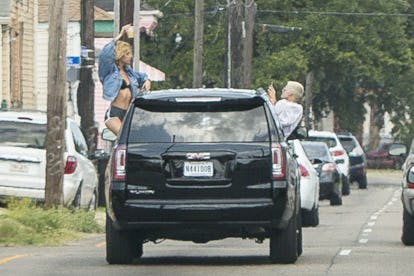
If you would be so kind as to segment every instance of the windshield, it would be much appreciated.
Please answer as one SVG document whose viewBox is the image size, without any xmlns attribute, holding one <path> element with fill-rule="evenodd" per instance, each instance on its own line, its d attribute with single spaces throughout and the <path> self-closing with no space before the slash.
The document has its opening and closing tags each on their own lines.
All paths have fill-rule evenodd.
<svg viewBox="0 0 414 276">
<path fill-rule="evenodd" d="M 267 117 L 271 116 L 267 109 L 261 106 L 251 107 L 245 110 L 229 110 L 199 111 L 191 112 L 187 109 L 180 112 L 152 110 L 144 110 L 140 108 L 135 108 L 129 134 L 129 142 L 198 142 L 265 142 L 270 140 L 269 131 L 270 129 L 274 140 L 276 135 L 275 127 L 268 123 Z"/>
<path fill-rule="evenodd" d="M 310 136 L 305 140 L 313 141 L 317 141 L 326 143 L 329 148 L 336 147 L 337 143 L 335 139 L 334 138 L 326 137 L 314 137 Z"/>
<path fill-rule="evenodd" d="M 7 146 L 30 147 L 44 149 L 45 147 L 46 128 L 46 124 L 36 124 L 23 122 L 7 121 L 0 121 L 0 146 Z"/>
</svg>

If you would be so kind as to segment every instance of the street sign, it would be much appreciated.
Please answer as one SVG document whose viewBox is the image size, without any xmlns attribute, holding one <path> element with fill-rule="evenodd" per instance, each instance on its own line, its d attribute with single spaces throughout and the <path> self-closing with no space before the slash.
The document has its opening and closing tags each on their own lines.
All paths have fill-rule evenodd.
<svg viewBox="0 0 414 276">
<path fill-rule="evenodd" d="M 78 56 L 67 56 L 66 59 L 66 66 L 79 66 L 80 64 L 80 57 Z"/>
</svg>

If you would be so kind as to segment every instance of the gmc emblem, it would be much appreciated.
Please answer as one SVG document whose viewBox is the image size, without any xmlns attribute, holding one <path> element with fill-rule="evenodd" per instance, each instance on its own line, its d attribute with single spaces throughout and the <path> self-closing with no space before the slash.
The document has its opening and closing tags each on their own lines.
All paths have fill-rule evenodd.
<svg viewBox="0 0 414 276">
<path fill-rule="evenodd" d="M 187 159 L 190 160 L 205 160 L 210 159 L 210 153 L 187 153 L 186 156 Z"/>
</svg>

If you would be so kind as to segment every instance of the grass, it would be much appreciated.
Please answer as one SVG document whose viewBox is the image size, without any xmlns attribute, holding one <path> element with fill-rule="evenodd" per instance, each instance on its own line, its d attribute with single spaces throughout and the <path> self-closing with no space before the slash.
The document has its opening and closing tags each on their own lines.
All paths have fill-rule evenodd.
<svg viewBox="0 0 414 276">
<path fill-rule="evenodd" d="M 89 212 L 77 209 L 70 209 L 61 207 L 51 208 L 48 209 L 37 205 L 27 199 L 18 200 L 12 199 L 6 202 L 7 206 L 7 211 L 0 214 L 0 246 L 35 245 L 39 246 L 46 245 L 60 245 L 70 241 L 79 239 L 86 233 L 103 233 L 103 226 L 98 223 L 95 219 L 95 212 Z"/>
</svg>

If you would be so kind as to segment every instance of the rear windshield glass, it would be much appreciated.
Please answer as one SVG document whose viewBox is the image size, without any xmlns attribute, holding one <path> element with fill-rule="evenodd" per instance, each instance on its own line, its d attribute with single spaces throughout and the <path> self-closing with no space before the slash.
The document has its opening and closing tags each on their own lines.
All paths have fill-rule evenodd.
<svg viewBox="0 0 414 276">
<path fill-rule="evenodd" d="M 329 148 L 335 147 L 337 144 L 335 139 L 334 138 L 324 137 L 313 137 L 309 136 L 307 139 L 307 140 L 312 141 L 317 141 L 326 143 Z"/>
<path fill-rule="evenodd" d="M 341 142 L 341 143 L 347 152 L 352 152 L 355 147 L 357 146 L 355 142 L 352 138 L 342 137 L 340 138 L 339 138 Z"/>
<path fill-rule="evenodd" d="M 6 121 L 0 121 L 0 146 L 12 146 L 25 147 L 45 149 L 46 124 L 37 124 L 20 122 Z"/>
<path fill-rule="evenodd" d="M 329 151 L 326 150 L 326 148 L 322 147 L 319 145 L 314 145 L 307 143 L 303 143 L 305 144 L 302 144 L 307 156 L 310 160 L 315 159 L 319 159 L 326 162 L 331 162 L 332 158 L 329 152 Z"/>
<path fill-rule="evenodd" d="M 195 109 L 197 111 L 192 111 L 188 108 L 182 111 L 160 110 L 156 109 L 146 110 L 136 107 L 134 111 L 133 117 L 130 128 L 129 138 L 129 142 L 143 142 L 147 143 L 152 142 L 194 142 L 198 143 L 203 142 L 265 142 L 271 139 L 275 141 L 276 133 L 274 124 L 268 124 L 268 116 L 272 116 L 262 103 L 260 106 L 250 106 L 246 109 L 229 110 L 226 108 L 221 111 L 218 107 L 210 111 Z"/>
</svg>

